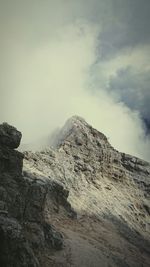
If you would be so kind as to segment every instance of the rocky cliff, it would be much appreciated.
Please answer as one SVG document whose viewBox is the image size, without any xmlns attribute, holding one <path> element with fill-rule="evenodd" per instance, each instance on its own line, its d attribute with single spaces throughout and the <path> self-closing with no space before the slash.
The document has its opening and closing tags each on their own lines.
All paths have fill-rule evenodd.
<svg viewBox="0 0 150 267">
<path fill-rule="evenodd" d="M 150 204 L 149 200 L 150 184 L 150 164 L 135 157 L 116 151 L 109 143 L 106 136 L 96 130 L 85 122 L 82 118 L 75 116 L 66 122 L 65 126 L 53 136 L 53 144 L 40 152 L 27 151 L 22 154 L 15 150 L 20 143 L 21 135 L 16 129 L 6 124 L 0 125 L 0 242 L 0 254 L 1 266 L 84 266 L 91 266 L 95 267 L 102 266 L 114 266 L 118 267 L 129 266 L 136 267 L 149 266 L 150 244 Z"/>
<path fill-rule="evenodd" d="M 5 123 L 0 126 L 0 266 L 6 267 L 37 266 L 42 266 L 40 262 L 40 254 L 44 253 L 47 250 L 60 250 L 63 246 L 63 239 L 62 234 L 57 231 L 51 224 L 46 221 L 44 215 L 45 204 L 48 200 L 50 207 L 57 205 L 57 199 L 60 195 L 60 200 L 64 206 L 68 207 L 68 212 L 71 211 L 70 205 L 67 201 L 68 193 L 63 187 L 56 182 L 51 183 L 48 179 L 43 180 L 35 179 L 28 177 L 22 175 L 23 159 L 24 155 L 14 149 L 19 146 L 21 138 L 21 133 L 14 128 Z"/>
</svg>

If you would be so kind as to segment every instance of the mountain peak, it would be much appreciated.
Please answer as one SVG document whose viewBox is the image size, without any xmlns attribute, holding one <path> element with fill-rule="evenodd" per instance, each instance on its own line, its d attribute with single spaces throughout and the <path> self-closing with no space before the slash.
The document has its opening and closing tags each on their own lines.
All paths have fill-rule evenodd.
<svg viewBox="0 0 150 267">
<path fill-rule="evenodd" d="M 87 124 L 84 118 L 81 117 L 77 115 L 75 115 L 73 116 L 66 121 L 66 124 L 75 125 L 77 126 L 82 125 L 87 125 Z"/>
<path fill-rule="evenodd" d="M 88 142 L 94 143 L 97 138 L 99 141 L 100 142 L 105 142 L 109 144 L 107 139 L 106 136 L 97 130 L 95 129 L 85 121 L 86 120 L 81 117 L 76 115 L 68 119 L 62 128 L 56 132 L 54 137 L 53 135 L 52 142 L 54 147 L 58 147 L 62 145 L 64 143 L 70 141 L 68 142 L 74 143 L 75 140 L 76 142 L 76 144 L 85 144 Z"/>
</svg>

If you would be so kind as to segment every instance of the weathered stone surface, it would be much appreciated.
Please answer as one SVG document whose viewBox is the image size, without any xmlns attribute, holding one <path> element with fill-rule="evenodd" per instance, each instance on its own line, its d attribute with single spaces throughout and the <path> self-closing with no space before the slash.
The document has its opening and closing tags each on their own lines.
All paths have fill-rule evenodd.
<svg viewBox="0 0 150 267">
<path fill-rule="evenodd" d="M 0 125 L 0 145 L 3 146 L 8 147 L 13 149 L 18 148 L 18 147 L 20 144 L 21 139 L 22 135 L 21 132 L 19 132 L 15 127 L 8 125 L 10 124 L 4 123 Z"/>
<path fill-rule="evenodd" d="M 15 219 L 0 215 L 0 266 L 5 267 L 9 267 L 14 266 L 19 267 L 21 266 L 26 267 L 30 266 L 33 267 L 38 267 L 39 265 L 38 261 L 35 257 L 23 233 L 23 230 L 20 224 Z"/>
<path fill-rule="evenodd" d="M 89 125 L 81 117 L 75 116 L 68 120 L 64 127 L 53 136 L 53 141 L 52 148 L 48 148 L 40 152 L 25 152 L 24 167 L 25 172 L 30 172 L 29 177 L 33 176 L 35 180 L 47 176 L 51 184 L 51 190 L 49 189 L 46 199 L 45 211 L 45 215 L 49 222 L 52 220 L 57 223 L 69 239 L 70 250 L 74 252 L 74 247 L 80 248 L 77 256 L 71 256 L 71 261 L 76 266 L 128 266 L 133 267 L 147 266 L 149 260 L 147 256 L 147 247 L 149 243 L 148 239 L 150 235 L 149 208 L 150 172 L 150 164 L 133 156 L 128 155 L 119 152 L 112 147 L 105 136 Z M 106 264 L 105 259 L 101 260 L 89 255 L 93 255 L 99 243 L 99 249 L 97 254 L 105 258 L 107 253 L 109 260 Z M 68 217 L 72 209 L 77 219 L 76 224 L 70 222 Z M 95 237 L 94 250 L 89 246 Z M 67 266 L 67 260 L 65 265 L 59 264 L 55 266 Z M 86 252 L 82 253 L 84 245 Z M 84 243 L 83 239 L 90 240 Z M 119 243 L 114 247 L 115 242 Z M 105 251 L 103 256 L 101 251 Z M 84 261 L 84 255 L 87 260 Z"/>
<path fill-rule="evenodd" d="M 0 145 L 0 175 L 8 173 L 10 174 L 11 173 L 14 177 L 14 175 L 19 176 L 22 174 L 23 160 L 23 154 L 15 150 L 11 150 L 11 149 L 3 146 L 1 147 Z"/>
<path fill-rule="evenodd" d="M 55 267 L 62 266 L 90 267 L 109 266 L 120 267 L 124 266 L 133 267 L 147 267 L 149 262 L 149 216 L 150 164 L 135 157 L 116 151 L 109 143 L 106 137 L 86 123 L 82 118 L 75 116 L 69 120 L 63 128 L 53 138 L 53 148 L 47 148 L 40 152 L 26 152 L 22 154 L 12 149 L 7 142 L 0 142 L 0 265 L 12 267 L 27 266 Z M 22 164 L 24 156 L 24 168 L 22 174 Z"/>
<path fill-rule="evenodd" d="M 57 231 L 56 230 L 54 227 L 49 224 L 45 223 L 43 226 L 44 235 L 45 239 L 46 240 L 48 245 L 49 245 L 53 248 L 57 250 L 58 250 L 62 249 L 63 245 L 63 238 L 62 234 Z"/>
<path fill-rule="evenodd" d="M 63 245 L 63 239 L 60 233 L 46 221 L 44 214 L 47 195 L 50 190 L 51 192 L 51 186 L 50 182 L 48 183 L 46 178 L 42 181 L 22 176 L 23 154 L 13 149 L 17 147 L 20 142 L 21 135 L 14 127 L 4 124 L 0 126 L 0 200 L 0 266 L 5 267 L 18 267 L 22 266 L 25 267 L 29 266 L 33 267 L 40 266 L 39 260 L 40 258 L 40 253 L 46 249 L 53 249 L 60 250 Z M 58 201 L 54 198 L 51 202 Z M 62 186 L 60 193 L 64 190 Z M 50 199 L 51 194 L 49 194 Z"/>
</svg>

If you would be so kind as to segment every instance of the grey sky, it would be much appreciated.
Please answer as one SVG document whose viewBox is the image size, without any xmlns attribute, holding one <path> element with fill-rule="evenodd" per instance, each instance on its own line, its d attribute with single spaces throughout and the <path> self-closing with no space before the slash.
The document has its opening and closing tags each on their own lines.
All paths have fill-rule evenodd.
<svg viewBox="0 0 150 267">
<path fill-rule="evenodd" d="M 42 0 L 17 0 L 0 0 L 0 34 L 1 38 L 0 47 L 0 121 L 7 121 L 15 125 L 23 131 L 23 142 L 28 142 L 46 135 L 56 127 L 62 125 L 67 118 L 75 114 L 81 115 L 96 127 L 107 135 L 114 146 L 126 152 L 150 159 L 150 140 L 142 121 L 150 121 L 150 32 L 150 0 L 75 0 Z"/>
</svg>

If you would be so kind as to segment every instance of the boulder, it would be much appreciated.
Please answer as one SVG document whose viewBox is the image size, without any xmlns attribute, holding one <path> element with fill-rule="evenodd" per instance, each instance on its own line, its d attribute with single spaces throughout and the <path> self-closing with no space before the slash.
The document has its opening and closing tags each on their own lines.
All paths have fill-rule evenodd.
<svg viewBox="0 0 150 267">
<path fill-rule="evenodd" d="M 8 125 L 10 124 L 4 123 L 0 125 L 0 145 L 3 146 L 13 149 L 18 148 L 18 147 L 20 144 L 21 139 L 22 135 L 20 131 L 18 131 L 15 127 Z"/>
</svg>

